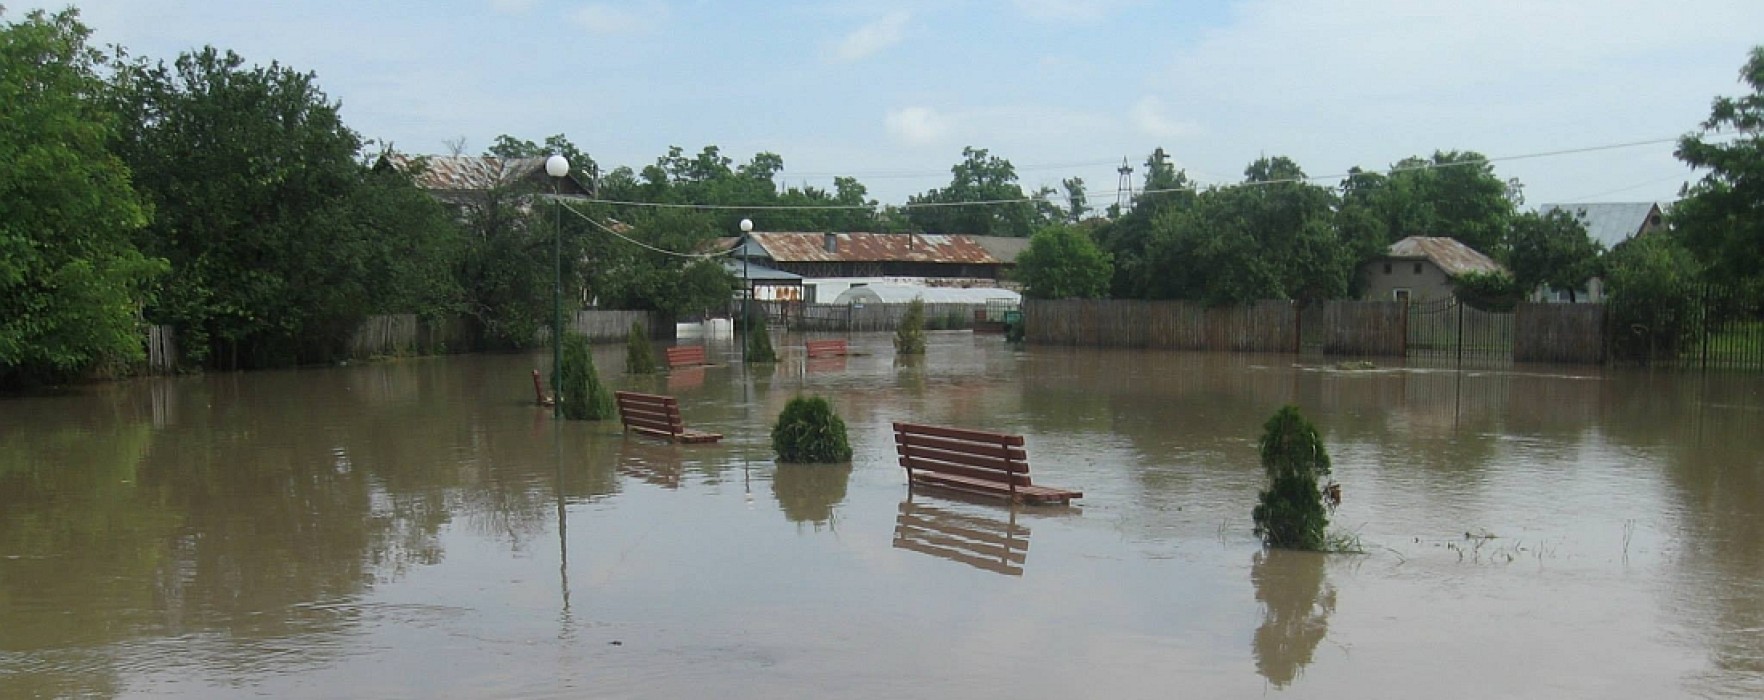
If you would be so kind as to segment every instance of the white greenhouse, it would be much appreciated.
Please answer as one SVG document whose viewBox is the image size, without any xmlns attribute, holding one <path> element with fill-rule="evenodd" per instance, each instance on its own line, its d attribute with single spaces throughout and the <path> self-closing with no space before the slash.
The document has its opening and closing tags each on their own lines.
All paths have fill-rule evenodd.
<svg viewBox="0 0 1764 700">
<path fill-rule="evenodd" d="M 841 305 L 894 304 L 906 304 L 917 298 L 928 304 L 959 304 L 982 305 L 1001 302 L 1014 306 L 1020 303 L 1020 293 L 1000 288 L 972 288 L 928 287 L 897 285 L 866 285 L 851 287 L 834 299 L 832 303 Z"/>
</svg>

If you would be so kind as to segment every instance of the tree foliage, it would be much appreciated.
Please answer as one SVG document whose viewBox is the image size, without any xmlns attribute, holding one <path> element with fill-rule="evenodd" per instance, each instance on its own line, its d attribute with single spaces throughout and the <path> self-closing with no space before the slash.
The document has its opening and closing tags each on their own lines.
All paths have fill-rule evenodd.
<svg viewBox="0 0 1764 700">
<path fill-rule="evenodd" d="M 923 299 L 915 297 L 908 305 L 896 332 L 893 342 L 898 355 L 922 355 L 926 353 L 925 318 L 925 309 Z"/>
<path fill-rule="evenodd" d="M 1574 296 L 1596 273 L 1598 258 L 1603 252 L 1603 246 L 1589 236 L 1580 222 L 1563 210 L 1558 209 L 1541 216 L 1535 213 L 1525 213 L 1513 218 L 1507 267 L 1512 270 L 1512 277 L 1523 291 L 1528 292 L 1543 286 L 1569 290 L 1571 302 L 1575 300 Z"/>
<path fill-rule="evenodd" d="M 1693 254 L 1670 235 L 1650 234 L 1636 237 L 1618 246 L 1607 256 L 1605 281 L 1609 292 L 1608 305 L 1612 327 L 1612 353 L 1619 359 L 1647 362 L 1655 357 L 1674 358 L 1695 329 L 1695 315 L 1699 304 L 1697 290 L 1702 271 Z"/>
<path fill-rule="evenodd" d="M 849 461 L 853 453 L 848 440 L 846 425 L 825 398 L 797 396 L 791 399 L 779 416 L 771 432 L 772 446 L 780 463 L 832 463 Z"/>
<path fill-rule="evenodd" d="M 1214 305 L 1265 299 L 1314 299 L 1338 297 L 1345 293 L 1354 260 L 1333 226 L 1335 197 L 1330 190 L 1303 182 L 1304 172 L 1288 158 L 1260 159 L 1246 168 L 1246 182 L 1242 186 L 1212 188 L 1200 193 L 1189 207 L 1168 207 L 1153 221 L 1146 256 L 1147 268 L 1158 272 L 1147 276 L 1144 293 L 1151 298 L 1197 299 Z"/>
<path fill-rule="evenodd" d="M 1295 406 L 1289 405 L 1280 409 L 1267 421 L 1259 445 L 1261 459 L 1270 487 L 1260 492 L 1258 504 L 1252 513 L 1257 533 L 1268 546 L 1304 550 L 1323 550 L 1327 544 L 1326 532 L 1328 520 L 1320 483 L 1331 471 L 1330 458 L 1316 429 Z"/>
<path fill-rule="evenodd" d="M 72 9 L 51 15 L 36 10 L 17 23 L 0 25 L 0 385 L 63 380 L 104 360 L 130 361 L 142 356 L 140 308 L 147 299 L 148 283 L 166 269 L 163 261 L 142 255 L 130 236 L 147 222 L 147 212 L 131 186 L 127 167 L 107 149 L 118 119 L 99 98 L 107 88 L 98 72 L 105 60 L 86 44 L 90 33 Z"/>
<path fill-rule="evenodd" d="M 239 55 L 210 47 L 181 55 L 170 65 L 139 60 L 120 66 L 116 76 L 118 103 L 126 118 L 117 149 L 134 173 L 135 187 L 151 201 L 156 216 L 144 235 L 146 250 L 171 262 L 171 274 L 148 313 L 151 319 L 176 325 L 187 356 L 229 368 L 330 360 L 339 355 L 363 316 L 382 310 L 410 311 L 447 308 L 452 289 L 439 272 L 450 265 L 454 237 L 441 208 L 402 177 L 370 170 L 357 160 L 363 141 L 339 119 L 338 106 L 318 89 L 313 75 L 276 64 L 248 67 Z"/>
<path fill-rule="evenodd" d="M 616 406 L 611 392 L 600 380 L 594 364 L 588 340 L 585 336 L 575 333 L 567 333 L 562 340 L 561 374 L 559 378 L 559 391 L 560 409 L 563 417 L 574 420 L 602 420 L 616 416 Z"/>
<path fill-rule="evenodd" d="M 1378 239 L 1365 238 L 1377 249 L 1409 236 L 1419 235 L 1449 237 L 1498 259 L 1505 255 L 1506 234 L 1515 208 L 1509 196 L 1509 183 L 1498 177 L 1484 155 L 1468 151 L 1437 151 L 1429 158 L 1411 157 L 1394 164 L 1389 175 L 1354 172 L 1344 183 L 1344 209 L 1353 211 L 1351 218 L 1357 226 L 1365 224 L 1359 217 L 1367 217 L 1374 227 L 1363 233 L 1382 232 Z"/>
<path fill-rule="evenodd" d="M 627 338 L 627 348 L 625 366 L 628 374 L 650 374 L 657 371 L 657 363 L 652 347 L 641 323 L 634 321 L 631 325 Z"/>
<path fill-rule="evenodd" d="M 1673 208 L 1672 225 L 1687 247 L 1717 280 L 1728 282 L 1759 278 L 1764 267 L 1764 46 L 1754 47 L 1740 72 L 1741 81 L 1751 89 L 1750 93 L 1737 97 L 1716 98 L 1701 131 L 1681 138 L 1676 155 L 1688 165 L 1708 171 Z"/>
<path fill-rule="evenodd" d="M 963 160 L 952 167 L 952 179 L 949 185 L 909 197 L 907 219 L 915 227 L 929 233 L 1027 237 L 1048 220 L 1048 211 L 1027 200 L 1027 196 L 1017 181 L 1016 169 L 1008 160 L 990 154 L 987 149 L 964 147 L 962 154 Z M 961 206 L 961 203 L 990 202 L 994 204 Z"/>
<path fill-rule="evenodd" d="M 1017 259 L 1016 275 L 1026 288 L 1026 296 L 1045 299 L 1098 298 L 1106 295 L 1113 271 L 1108 255 L 1099 249 L 1084 229 L 1068 224 L 1055 224 L 1042 229 L 1032 236 L 1028 247 Z"/>
</svg>

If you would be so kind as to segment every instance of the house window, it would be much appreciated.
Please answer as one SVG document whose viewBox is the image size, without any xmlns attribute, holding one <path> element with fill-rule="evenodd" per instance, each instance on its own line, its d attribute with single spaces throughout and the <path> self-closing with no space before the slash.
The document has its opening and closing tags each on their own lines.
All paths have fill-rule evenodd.
<svg viewBox="0 0 1764 700">
<path fill-rule="evenodd" d="M 1386 262 L 1383 266 L 1383 273 L 1387 275 L 1392 274 L 1392 265 Z"/>
<path fill-rule="evenodd" d="M 1415 275 L 1419 275 L 1423 273 L 1423 268 L 1422 263 L 1416 262 L 1413 266 L 1413 272 Z"/>
<path fill-rule="evenodd" d="M 1411 291 L 1406 288 L 1393 289 L 1393 299 L 1400 303 L 1408 303 L 1411 298 Z"/>
</svg>

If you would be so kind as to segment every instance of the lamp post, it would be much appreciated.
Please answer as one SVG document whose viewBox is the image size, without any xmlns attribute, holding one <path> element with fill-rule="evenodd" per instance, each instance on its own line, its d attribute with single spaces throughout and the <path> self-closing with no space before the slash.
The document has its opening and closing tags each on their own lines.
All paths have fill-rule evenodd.
<svg viewBox="0 0 1764 700">
<path fill-rule="evenodd" d="M 561 296 L 561 276 L 562 272 L 561 245 L 562 232 L 561 225 L 561 202 L 557 200 L 560 180 L 569 173 L 569 162 L 564 156 L 553 154 L 545 162 L 545 170 L 553 180 L 554 206 L 558 207 L 555 218 L 556 226 L 554 233 L 554 320 L 553 339 L 554 369 L 552 377 L 553 391 L 554 418 L 562 418 L 561 353 L 561 340 L 564 332 Z"/>
<path fill-rule="evenodd" d="M 742 326 L 742 350 L 741 355 L 744 365 L 747 361 L 747 345 L 751 335 L 751 329 L 749 325 L 752 321 L 750 307 L 750 302 L 753 295 L 753 289 L 748 274 L 748 260 L 750 256 L 749 242 L 748 237 L 753 228 L 753 223 L 751 219 L 743 218 L 739 223 L 739 227 L 742 233 L 741 242 L 741 251 L 743 263 L 743 303 L 742 308 L 743 316 L 741 320 Z"/>
</svg>

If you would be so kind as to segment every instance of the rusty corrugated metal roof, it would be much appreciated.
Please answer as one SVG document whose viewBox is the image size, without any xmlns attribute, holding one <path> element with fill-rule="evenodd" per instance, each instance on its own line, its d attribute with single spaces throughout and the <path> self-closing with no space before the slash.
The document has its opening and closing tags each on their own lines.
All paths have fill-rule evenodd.
<svg viewBox="0 0 1764 700">
<path fill-rule="evenodd" d="M 913 262 L 975 264 L 1002 264 L 1000 260 L 971 238 L 962 235 L 863 233 L 754 232 L 750 236 L 775 260 L 781 262 Z"/>
<path fill-rule="evenodd" d="M 1505 268 L 1496 261 L 1452 238 L 1442 237 L 1410 236 L 1392 244 L 1388 250 L 1388 257 L 1410 259 L 1426 259 L 1439 266 L 1450 278 L 1473 272 L 1504 272 Z"/>
<path fill-rule="evenodd" d="M 438 191 L 483 191 L 506 186 L 532 178 L 547 180 L 544 169 L 546 159 L 541 157 L 521 158 L 505 158 L 490 156 L 414 156 L 402 154 L 387 154 L 382 157 L 388 165 L 402 172 L 411 172 L 417 161 L 422 160 L 425 167 L 413 177 L 415 184 L 424 189 Z M 573 169 L 567 179 L 576 185 L 574 194 L 584 194 L 588 191 Z"/>
</svg>

